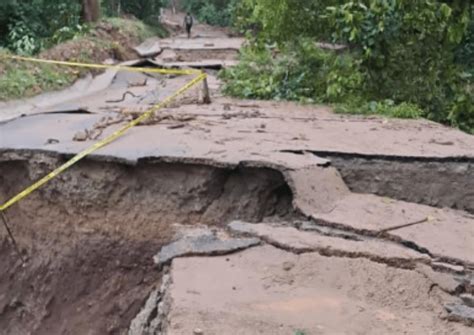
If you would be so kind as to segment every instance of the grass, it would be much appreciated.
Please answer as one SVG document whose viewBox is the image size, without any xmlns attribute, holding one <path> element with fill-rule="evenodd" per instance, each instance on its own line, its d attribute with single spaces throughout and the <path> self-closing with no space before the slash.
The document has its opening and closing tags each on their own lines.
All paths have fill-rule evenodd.
<svg viewBox="0 0 474 335">
<path fill-rule="evenodd" d="M 374 102 L 376 101 L 362 103 L 358 102 L 354 103 L 349 102 L 347 103 L 336 104 L 334 110 L 337 113 L 343 114 L 364 115 L 379 115 L 391 118 L 418 119 L 423 117 L 425 113 L 421 108 L 413 104 L 402 102 L 404 103 L 396 104 L 390 100 L 386 100 L 381 102 Z"/>
<path fill-rule="evenodd" d="M 157 36 L 163 37 L 168 33 L 162 28 L 147 25 L 140 21 L 117 18 L 105 18 L 101 24 L 110 26 L 115 30 L 111 35 L 97 34 L 93 28 L 87 33 L 76 37 L 41 53 L 40 57 L 51 59 L 90 63 L 102 63 L 105 59 L 113 57 L 119 60 L 124 60 L 128 58 L 130 53 L 125 45 L 135 45 L 150 37 Z M 0 101 L 4 101 L 31 97 L 49 91 L 58 90 L 69 86 L 89 70 L 80 70 L 63 66 L 57 66 L 45 64 L 36 64 L 6 59 L 2 59 L 0 63 Z M 11 53 L 4 49 L 0 49 L 0 57 Z"/>
<path fill-rule="evenodd" d="M 140 40 L 144 40 L 151 37 L 157 36 L 163 38 L 168 36 L 168 32 L 162 27 L 158 25 L 148 25 L 141 21 L 135 20 L 128 20 L 120 18 L 106 18 L 104 21 L 110 24 L 114 27 L 126 34 L 134 37 Z"/>
<path fill-rule="evenodd" d="M 71 84 L 78 78 L 78 72 L 65 67 L 61 67 L 45 64 L 35 65 L 9 60 L 2 60 L 2 64 L 0 70 L 0 100 L 4 101 L 7 100 L 23 98 L 33 96 L 44 91 L 51 91 L 59 89 Z M 0 50 L 0 56 L 8 54 L 5 50 Z"/>
</svg>

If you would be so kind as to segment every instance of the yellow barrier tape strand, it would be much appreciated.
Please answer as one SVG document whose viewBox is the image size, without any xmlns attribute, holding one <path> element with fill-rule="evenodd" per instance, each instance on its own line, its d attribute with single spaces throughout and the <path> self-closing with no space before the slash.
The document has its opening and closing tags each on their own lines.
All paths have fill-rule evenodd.
<svg viewBox="0 0 474 335">
<path fill-rule="evenodd" d="M 85 157 L 114 141 L 126 133 L 130 129 L 152 116 L 155 112 L 168 104 L 177 97 L 197 84 L 207 78 L 207 74 L 199 71 L 200 75 L 189 82 L 173 94 L 154 106 L 137 118 L 115 132 L 103 140 L 98 142 L 75 156 L 67 162 L 27 188 L 0 206 L 0 212 L 4 211 L 16 203 L 23 199 L 42 186 L 60 174 Z"/>
<path fill-rule="evenodd" d="M 116 65 L 95 64 L 75 62 L 50 60 L 33 58 L 11 55 L 0 55 L 0 58 L 4 58 L 9 59 L 30 62 L 48 64 L 69 66 L 74 67 L 90 68 L 95 69 L 113 69 L 127 71 L 131 72 L 154 73 L 167 74 L 184 75 L 188 75 L 199 74 L 202 72 L 199 70 L 191 69 L 187 70 L 173 69 L 163 69 L 149 68 L 128 66 Z"/>
</svg>

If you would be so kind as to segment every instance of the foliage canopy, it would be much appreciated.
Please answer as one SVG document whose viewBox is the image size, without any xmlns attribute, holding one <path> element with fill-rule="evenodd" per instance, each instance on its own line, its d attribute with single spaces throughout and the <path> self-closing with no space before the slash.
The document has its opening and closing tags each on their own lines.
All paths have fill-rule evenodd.
<svg viewBox="0 0 474 335">
<path fill-rule="evenodd" d="M 242 84 L 253 75 L 246 69 L 257 66 L 250 58 L 269 58 L 262 62 L 262 67 L 270 69 L 254 78 L 256 87 L 265 86 L 266 81 L 270 82 L 266 91 L 260 94 L 252 94 L 254 98 L 268 98 L 268 90 L 276 99 L 282 95 L 278 92 L 285 91 L 291 77 L 291 93 L 283 95 L 285 99 L 340 103 L 347 105 L 339 110 L 370 111 L 387 113 L 387 109 L 399 106 L 410 107 L 409 114 L 395 110 L 393 114 L 406 114 L 410 116 L 423 116 L 437 121 L 456 125 L 467 131 L 474 131 L 474 98 L 472 77 L 474 57 L 474 31 L 472 1 L 460 0 L 443 1 L 437 0 L 367 0 L 353 1 L 331 0 L 312 1 L 292 0 L 243 0 L 236 15 L 238 28 L 255 36 L 252 50 L 243 55 L 243 64 L 223 75 L 227 80 L 226 88 L 229 93 L 244 96 L 254 88 Z M 301 47 L 309 44 L 314 46 L 317 41 L 338 43 L 347 47 L 343 53 L 333 52 L 321 62 L 311 62 L 315 59 L 322 60 L 321 51 L 314 47 Z M 276 44 L 270 56 L 264 45 Z M 315 90 L 319 86 L 325 86 L 324 90 Z M 321 84 L 314 84 L 310 77 Z M 286 74 L 282 81 L 281 72 Z"/>
<path fill-rule="evenodd" d="M 0 47 L 4 47 L 21 54 L 33 54 L 81 34 L 87 32 L 88 27 L 82 20 L 82 0 L 0 0 Z M 118 16 L 124 14 L 130 14 L 149 23 L 157 24 L 160 10 L 167 0 L 101 0 L 103 11 L 107 16 Z"/>
</svg>

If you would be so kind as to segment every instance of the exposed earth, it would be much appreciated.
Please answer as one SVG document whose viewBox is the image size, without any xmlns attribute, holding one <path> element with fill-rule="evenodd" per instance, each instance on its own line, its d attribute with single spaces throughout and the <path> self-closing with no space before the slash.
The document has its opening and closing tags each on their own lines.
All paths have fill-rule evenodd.
<svg viewBox="0 0 474 335">
<path fill-rule="evenodd" d="M 189 41 L 181 30 L 182 14 L 165 13 L 164 22 L 175 33 L 165 41 L 154 37 L 135 49 L 143 58 L 124 65 L 175 68 L 202 68 L 207 72 L 212 104 L 202 104 L 202 87 L 196 87 L 121 138 L 82 161 L 5 212 L 25 261 L 24 265 L 3 228 L 0 235 L 0 334 L 220 334 L 473 334 L 474 318 L 474 136 L 425 120 L 405 120 L 337 115 L 328 107 L 276 102 L 246 101 L 222 97 L 217 70 L 235 64 L 244 39 L 231 37 L 227 31 L 199 24 Z M 66 90 L 41 95 L 30 99 L 0 103 L 0 205 L 71 157 L 122 126 L 183 86 L 192 76 L 154 75 L 110 69 L 100 75 L 85 77 Z"/>
</svg>

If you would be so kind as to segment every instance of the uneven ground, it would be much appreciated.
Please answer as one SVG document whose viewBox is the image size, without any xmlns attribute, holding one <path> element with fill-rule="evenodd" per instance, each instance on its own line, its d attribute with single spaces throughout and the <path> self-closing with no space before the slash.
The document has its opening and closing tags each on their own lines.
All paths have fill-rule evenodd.
<svg viewBox="0 0 474 335">
<path fill-rule="evenodd" d="M 98 23 L 87 33 L 77 36 L 73 39 L 44 51 L 36 57 L 61 61 L 71 61 L 87 63 L 115 63 L 137 58 L 138 54 L 134 49 L 137 44 L 158 33 L 165 36 L 163 29 L 151 27 L 135 19 L 109 18 Z M 0 104 L 7 100 L 20 99 L 37 95 L 41 93 L 62 89 L 69 86 L 84 75 L 90 73 L 101 73 L 96 69 L 92 70 L 80 68 L 74 68 L 44 64 L 20 62 L 4 58 L 6 50 L 0 50 L 0 98 Z"/>
<path fill-rule="evenodd" d="M 210 105 L 199 104 L 199 91 L 193 90 L 161 112 L 152 121 L 131 130 L 125 136 L 86 159 L 6 212 L 27 264 L 23 266 L 2 230 L 0 261 L 0 334 L 294 334 L 299 330 L 307 334 L 472 334 L 474 307 L 474 137 L 430 122 L 334 115 L 328 108 L 284 103 L 234 100 L 220 96 L 215 69 L 233 63 L 244 40 L 227 38 L 224 32 L 200 24 L 189 42 L 176 27 L 177 35 L 167 40 L 150 39 L 136 51 L 147 54 L 148 59 L 127 64 L 168 67 L 206 67 L 213 99 Z M 6 200 L 81 150 L 102 138 L 182 86 L 190 77 L 154 76 L 110 70 L 99 76 L 84 78 L 67 90 L 0 105 L 0 203 Z M 164 19 L 170 27 L 180 25 L 182 17 L 168 14 Z"/>
</svg>

